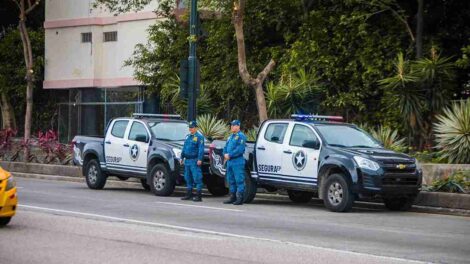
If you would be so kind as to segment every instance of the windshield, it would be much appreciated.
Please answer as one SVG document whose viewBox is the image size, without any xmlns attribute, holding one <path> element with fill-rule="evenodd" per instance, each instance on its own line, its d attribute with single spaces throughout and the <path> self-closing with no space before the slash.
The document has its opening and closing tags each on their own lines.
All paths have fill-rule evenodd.
<svg viewBox="0 0 470 264">
<path fill-rule="evenodd" d="M 183 141 L 188 133 L 188 124 L 181 122 L 149 122 L 148 124 L 152 133 L 156 139 L 160 140 L 169 141 Z"/>
<path fill-rule="evenodd" d="M 318 125 L 316 127 L 325 140 L 328 145 L 342 147 L 355 147 L 372 148 L 383 147 L 377 141 L 368 134 L 363 131 L 353 127 L 348 126 L 330 125 Z"/>
</svg>

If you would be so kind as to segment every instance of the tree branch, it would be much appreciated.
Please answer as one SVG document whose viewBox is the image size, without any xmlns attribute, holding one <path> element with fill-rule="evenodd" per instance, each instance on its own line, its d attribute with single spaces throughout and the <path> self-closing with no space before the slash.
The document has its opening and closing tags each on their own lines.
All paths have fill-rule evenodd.
<svg viewBox="0 0 470 264">
<path fill-rule="evenodd" d="M 36 6 L 38 6 L 40 2 L 40 0 L 36 0 L 36 2 L 32 5 L 30 5 L 30 6 L 25 12 L 26 15 L 30 13 L 30 12 L 36 8 Z M 28 1 L 29 5 L 30 4 L 29 0 Z"/>
<path fill-rule="evenodd" d="M 272 58 L 270 61 L 263 70 L 263 71 L 258 74 L 257 78 L 258 82 L 263 83 L 265 80 L 267 76 L 274 68 L 276 64 L 274 60 Z"/>
</svg>

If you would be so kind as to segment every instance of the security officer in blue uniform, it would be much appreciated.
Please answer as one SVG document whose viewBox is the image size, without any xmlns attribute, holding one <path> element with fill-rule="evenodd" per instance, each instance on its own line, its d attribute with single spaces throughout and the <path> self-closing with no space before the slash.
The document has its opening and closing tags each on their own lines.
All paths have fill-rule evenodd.
<svg viewBox="0 0 470 264">
<path fill-rule="evenodd" d="M 186 195 L 181 200 L 192 200 L 196 202 L 202 202 L 202 190 L 203 184 L 201 167 L 203 159 L 204 153 L 204 137 L 198 130 L 198 126 L 196 121 L 191 121 L 189 124 L 189 130 L 190 134 L 186 137 L 180 159 L 181 164 L 184 164 L 184 176 L 187 186 L 187 191 Z M 193 197 L 193 186 L 196 185 L 197 194 Z"/>
<path fill-rule="evenodd" d="M 244 156 L 245 151 L 246 137 L 240 130 L 240 120 L 233 120 L 231 123 L 231 131 L 232 133 L 228 139 L 224 148 L 223 154 L 227 165 L 226 170 L 226 176 L 229 184 L 230 196 L 229 200 L 224 201 L 224 204 L 242 205 L 243 203 L 245 187 L 245 160 Z"/>
</svg>

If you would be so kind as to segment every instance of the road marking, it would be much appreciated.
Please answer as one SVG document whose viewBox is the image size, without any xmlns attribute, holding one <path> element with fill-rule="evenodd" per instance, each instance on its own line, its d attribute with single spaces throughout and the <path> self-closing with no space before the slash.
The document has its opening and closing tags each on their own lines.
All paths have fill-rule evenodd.
<svg viewBox="0 0 470 264">
<path fill-rule="evenodd" d="M 311 245 L 281 240 L 258 237 L 234 234 L 232 233 L 220 232 L 209 230 L 167 224 L 161 223 L 144 221 L 124 218 L 115 217 L 103 215 L 73 211 L 26 205 L 20 204 L 19 207 L 50 212 L 62 213 L 71 215 L 84 216 L 106 220 L 111 220 L 119 222 L 134 224 L 139 224 L 182 231 L 186 231 L 205 234 L 251 240 L 275 243 L 279 243 L 294 246 L 319 250 L 323 250 L 338 253 L 349 254 L 357 256 L 372 257 L 387 260 L 399 261 L 409 263 L 432 263 L 403 258 L 377 255 L 344 250 Z"/>
<path fill-rule="evenodd" d="M 216 210 L 230 211 L 237 212 L 244 212 L 244 210 L 232 209 L 225 208 L 213 207 L 205 206 L 193 205 L 177 203 L 167 202 L 155 202 L 153 203 L 162 204 L 171 205 L 182 206 L 191 207 L 200 208 Z"/>
</svg>

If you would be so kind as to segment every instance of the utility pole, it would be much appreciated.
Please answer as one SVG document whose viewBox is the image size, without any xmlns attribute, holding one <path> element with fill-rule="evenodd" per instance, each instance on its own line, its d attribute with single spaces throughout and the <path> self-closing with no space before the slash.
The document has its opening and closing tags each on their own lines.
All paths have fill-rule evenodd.
<svg viewBox="0 0 470 264">
<path fill-rule="evenodd" d="M 198 36 L 198 27 L 197 0 L 191 0 L 190 13 L 190 31 L 189 42 L 188 73 L 188 109 L 188 121 L 195 120 L 197 112 L 196 107 L 196 101 L 199 85 L 199 70 L 197 57 L 196 53 L 196 49 Z"/>
</svg>

